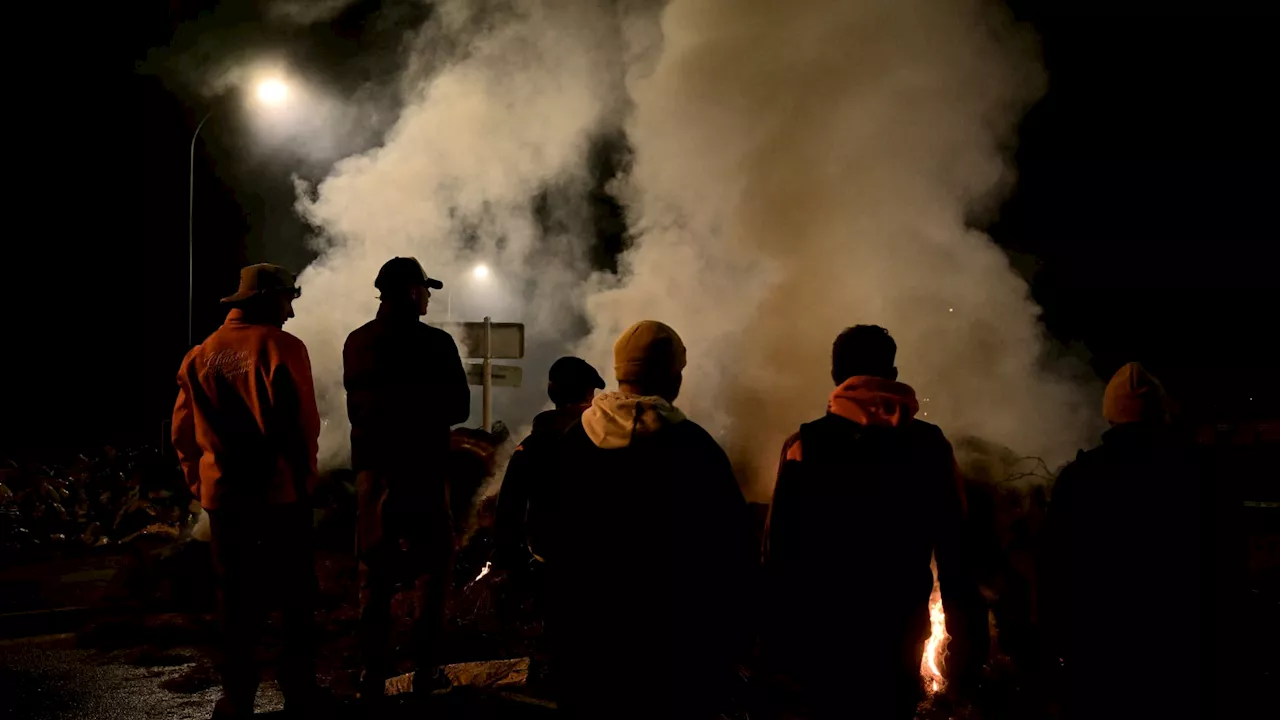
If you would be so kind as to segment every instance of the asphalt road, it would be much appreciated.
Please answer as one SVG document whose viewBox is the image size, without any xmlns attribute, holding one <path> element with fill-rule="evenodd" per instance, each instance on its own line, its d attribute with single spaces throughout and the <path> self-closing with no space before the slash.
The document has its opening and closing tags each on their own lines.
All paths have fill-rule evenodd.
<svg viewBox="0 0 1280 720">
<path fill-rule="evenodd" d="M 191 720 L 209 718 L 218 695 L 217 688 L 183 696 L 160 688 L 161 682 L 182 672 L 185 666 L 139 667 L 113 661 L 110 657 L 91 650 L 76 648 L 73 637 L 59 637 L 0 643 L 0 714 L 0 718 L 30 720 L 60 720 L 74 718 L 89 720 Z M 264 688 L 259 697 L 259 710 L 268 712 L 281 707 L 281 699 L 274 688 Z"/>
<path fill-rule="evenodd" d="M 161 687 L 164 681 L 181 675 L 193 665 L 183 661 L 182 652 L 171 653 L 163 665 L 133 665 L 123 655 L 75 647 L 75 637 L 69 635 L 0 642 L 0 720 L 202 720 L 209 718 L 220 691 L 217 687 L 189 694 L 171 692 Z M 335 706 L 337 720 L 356 717 L 395 720 L 425 716 L 463 720 L 531 720 L 550 716 L 553 711 L 499 694 L 455 692 L 429 699 L 429 706 L 389 698 L 375 713 L 357 713 L 351 707 Z M 256 709 L 259 718 L 281 717 L 283 699 L 274 683 L 264 683 L 258 694 Z"/>
</svg>

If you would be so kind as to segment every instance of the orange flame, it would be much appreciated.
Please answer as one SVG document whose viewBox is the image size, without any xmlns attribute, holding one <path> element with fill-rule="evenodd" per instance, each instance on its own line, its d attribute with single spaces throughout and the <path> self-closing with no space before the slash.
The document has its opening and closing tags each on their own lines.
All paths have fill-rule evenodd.
<svg viewBox="0 0 1280 720">
<path fill-rule="evenodd" d="M 922 657 L 920 671 L 929 693 L 934 694 L 945 688 L 945 680 L 941 671 L 946 645 L 950 638 L 947 634 L 935 559 L 931 563 L 934 580 L 932 592 L 929 601 L 929 611 L 931 632 Z"/>
</svg>

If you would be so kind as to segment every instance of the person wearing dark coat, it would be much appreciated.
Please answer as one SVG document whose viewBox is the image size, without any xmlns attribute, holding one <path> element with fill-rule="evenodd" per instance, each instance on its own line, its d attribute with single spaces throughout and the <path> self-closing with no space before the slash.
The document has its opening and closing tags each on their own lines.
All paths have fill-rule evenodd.
<svg viewBox="0 0 1280 720">
<path fill-rule="evenodd" d="M 450 334 L 419 321 L 428 311 L 431 289 L 442 289 L 443 283 L 427 276 L 416 259 L 397 257 L 385 263 L 374 282 L 382 298 L 376 318 L 350 334 L 344 348 L 344 380 L 351 431 L 352 466 L 357 474 L 357 550 L 360 561 L 361 593 L 361 647 L 365 665 L 361 694 L 365 698 L 381 696 L 390 665 L 388 646 L 391 624 L 391 602 L 397 583 L 411 583 L 416 594 L 412 652 L 420 674 L 414 677 L 416 687 L 438 666 L 439 643 L 444 622 L 445 598 L 452 571 L 455 542 L 446 475 L 451 426 L 467 421 L 470 407 L 470 391 L 457 347 Z"/>
<path fill-rule="evenodd" d="M 661 323 L 644 320 L 625 331 L 613 346 L 619 391 L 600 394 L 561 439 L 556 477 L 556 529 L 551 546 L 552 614 L 555 620 L 561 710 L 569 717 L 587 719 L 715 718 L 745 647 L 745 611 L 749 573 L 759 553 L 752 549 L 748 510 L 726 455 L 710 434 L 675 407 L 686 359 L 684 343 L 673 329 Z"/>
<path fill-rule="evenodd" d="M 559 359 L 551 366 L 548 378 L 548 395 L 555 407 L 535 416 L 530 434 L 517 446 L 508 463 L 498 497 L 495 524 L 495 549 L 492 560 L 495 570 L 519 569 L 533 562 L 545 562 L 547 551 L 539 541 L 546 536 L 547 528 L 538 526 L 547 513 L 536 500 L 548 492 L 549 475 L 556 456 L 556 445 L 567 430 L 580 421 L 583 412 L 591 406 L 596 390 L 605 388 L 605 383 L 594 367 L 580 358 L 568 356 Z"/>
<path fill-rule="evenodd" d="M 1101 447 L 1082 453 L 1061 471 L 1053 488 L 1045 529 L 1040 599 L 1051 657 L 1065 674 L 1065 708 L 1069 717 L 1094 719 L 1148 717 L 1171 718 L 1216 717 L 1206 682 L 1217 659 L 1208 622 L 1215 596 L 1213 524 L 1222 504 L 1208 481 L 1208 469 L 1200 454 L 1171 427 L 1162 384 L 1138 363 L 1128 363 L 1115 374 L 1105 390 L 1102 415 L 1113 426 L 1103 435 Z"/>
<path fill-rule="evenodd" d="M 766 529 L 765 565 L 766 601 L 762 643 L 762 664 L 783 691 L 779 700 L 786 712 L 814 718 L 862 716 L 888 720 L 913 717 L 921 695 L 921 658 L 930 633 L 929 602 L 934 583 L 930 557 L 935 558 L 947 631 L 952 636 L 945 665 L 950 679 L 970 684 L 983 664 L 988 644 L 987 613 L 974 576 L 965 532 L 966 514 L 963 486 L 950 445 L 938 428 L 915 417 L 919 408 L 913 388 L 897 381 L 896 345 L 886 330 L 877 326 L 856 326 L 842 332 L 833 345 L 832 378 L 836 385 L 824 417 L 806 424 L 785 442 Z"/>
</svg>

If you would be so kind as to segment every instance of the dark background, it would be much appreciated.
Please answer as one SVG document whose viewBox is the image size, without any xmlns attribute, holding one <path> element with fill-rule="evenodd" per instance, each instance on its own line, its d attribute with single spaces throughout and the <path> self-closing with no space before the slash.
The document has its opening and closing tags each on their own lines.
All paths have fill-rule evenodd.
<svg viewBox="0 0 1280 720">
<path fill-rule="evenodd" d="M 1048 93 L 1024 120 L 1018 152 L 1019 185 L 990 232 L 1030 277 L 1049 331 L 1064 344 L 1084 345 L 1103 378 L 1128 359 L 1147 362 L 1182 400 L 1185 411 L 1201 420 L 1280 416 L 1277 379 L 1277 242 L 1269 211 L 1275 192 L 1274 27 L 1270 14 L 1249 5 L 1009 0 L 1012 9 L 1040 32 L 1050 80 Z M 9 17 L 8 230 L 0 266 L 4 308 L 0 333 L 0 453 L 23 455 L 106 443 L 158 440 L 174 394 L 173 374 L 186 348 L 187 186 L 189 139 L 210 102 L 177 79 L 154 74 L 154 48 L 200 42 L 189 29 L 254 25 L 257 3 L 200 1 L 150 0 L 103 8 L 26 6 Z M 303 266 L 306 228 L 292 217 L 287 167 L 246 157 L 235 117 L 218 117 L 202 133 L 196 155 L 196 338 L 204 337 L 221 319 L 216 300 L 231 291 L 240 265 L 267 260 Z M 373 0 L 355 3 L 331 23 L 247 35 L 261 47 L 290 47 L 290 55 L 331 74 L 341 91 L 393 77 L 398 43 L 421 19 L 422 6 Z M 617 247 L 619 226 L 605 217 L 602 248 Z"/>
</svg>

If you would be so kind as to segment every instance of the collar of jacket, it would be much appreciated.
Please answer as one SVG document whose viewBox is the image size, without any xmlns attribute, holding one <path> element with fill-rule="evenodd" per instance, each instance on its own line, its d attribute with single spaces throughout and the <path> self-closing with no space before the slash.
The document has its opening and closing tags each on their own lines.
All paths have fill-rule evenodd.
<svg viewBox="0 0 1280 720">
<path fill-rule="evenodd" d="M 274 326 L 270 323 L 262 322 L 254 319 L 251 315 L 247 314 L 243 308 L 235 308 L 229 311 L 225 319 L 224 324 L 231 325 L 251 325 Z"/>
<path fill-rule="evenodd" d="M 398 303 L 389 303 L 384 301 L 380 305 L 376 315 L 377 319 L 387 320 L 395 322 L 420 322 L 421 316 L 417 313 L 415 308 L 405 306 Z"/>
</svg>

